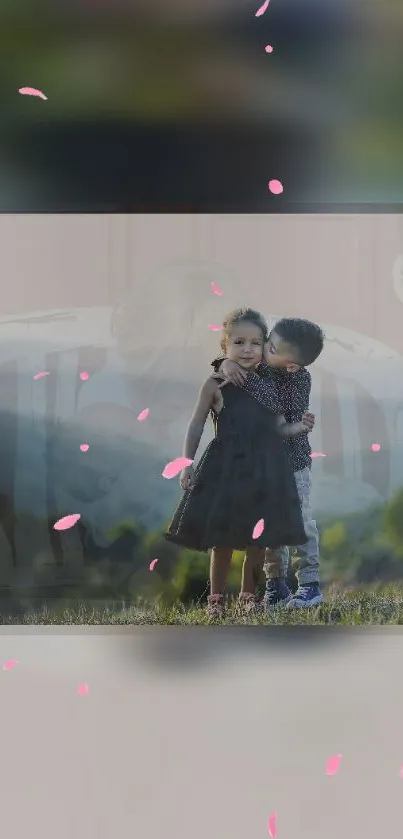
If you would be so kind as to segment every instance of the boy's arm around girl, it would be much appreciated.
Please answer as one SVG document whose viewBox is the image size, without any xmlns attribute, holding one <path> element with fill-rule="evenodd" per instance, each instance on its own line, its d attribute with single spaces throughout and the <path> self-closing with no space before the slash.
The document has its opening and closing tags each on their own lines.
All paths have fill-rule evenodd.
<svg viewBox="0 0 403 839">
<path fill-rule="evenodd" d="M 199 392 L 198 399 L 186 433 L 183 450 L 183 457 L 193 461 L 199 446 L 207 418 L 212 408 L 219 414 L 223 404 L 221 390 L 229 381 L 228 372 L 231 376 L 231 381 L 241 387 L 245 386 L 245 378 L 241 377 L 239 381 L 233 381 L 232 374 L 241 369 L 235 363 L 224 358 L 212 363 L 214 367 L 218 364 L 218 370 L 204 382 Z M 277 387 L 271 376 L 264 380 L 264 400 L 259 400 L 267 408 L 277 416 L 277 425 L 279 433 L 283 438 L 289 438 L 313 431 L 315 416 L 306 410 L 303 414 L 302 419 L 296 422 L 287 422 L 281 411 L 282 409 Z M 181 471 L 180 484 L 182 489 L 187 490 L 191 488 L 194 474 L 194 468 L 191 464 Z M 226 364 L 226 369 L 222 370 L 222 364 Z M 256 376 L 262 385 L 263 380 Z M 248 377 L 257 375 L 248 373 Z"/>
<path fill-rule="evenodd" d="M 311 386 L 311 377 L 308 371 L 302 369 L 298 375 L 303 378 L 303 388 L 300 381 L 298 388 L 293 388 L 292 400 L 293 414 L 302 415 L 301 419 L 291 422 L 287 422 L 284 416 L 286 408 L 280 395 L 278 385 L 269 366 L 263 362 L 259 365 L 259 375 L 254 372 L 244 370 L 236 363 L 222 356 L 214 360 L 212 364 L 215 371 L 213 378 L 220 378 L 224 377 L 225 381 L 219 386 L 221 388 L 230 382 L 246 391 L 272 413 L 276 414 L 278 419 L 278 431 L 283 438 L 290 438 L 312 431 L 315 423 L 315 416 L 308 411 Z"/>
</svg>

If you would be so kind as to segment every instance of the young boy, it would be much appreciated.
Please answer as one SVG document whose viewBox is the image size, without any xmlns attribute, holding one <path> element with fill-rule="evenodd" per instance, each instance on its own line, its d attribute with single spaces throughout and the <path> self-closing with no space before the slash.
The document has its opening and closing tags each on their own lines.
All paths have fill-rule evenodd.
<svg viewBox="0 0 403 839">
<path fill-rule="evenodd" d="M 314 362 L 323 350 L 324 336 L 319 326 L 309 321 L 297 318 L 284 318 L 276 323 L 271 332 L 264 353 L 264 360 L 258 368 L 258 373 L 247 373 L 233 362 L 220 358 L 211 363 L 214 368 L 223 372 L 227 380 L 244 389 L 265 407 L 275 412 L 280 411 L 289 423 L 299 422 L 308 411 L 311 388 L 311 376 L 306 367 Z M 269 607 L 285 603 L 290 608 L 300 608 L 318 605 L 323 599 L 319 583 L 319 536 L 316 523 L 312 518 L 310 497 L 311 489 L 311 449 L 307 433 L 284 441 L 293 467 L 302 510 L 307 542 L 297 548 L 299 559 L 297 573 L 298 591 L 292 596 L 286 582 L 289 559 L 289 550 L 287 546 L 275 551 L 266 551 L 265 563 L 266 585 L 265 604 Z"/>
</svg>

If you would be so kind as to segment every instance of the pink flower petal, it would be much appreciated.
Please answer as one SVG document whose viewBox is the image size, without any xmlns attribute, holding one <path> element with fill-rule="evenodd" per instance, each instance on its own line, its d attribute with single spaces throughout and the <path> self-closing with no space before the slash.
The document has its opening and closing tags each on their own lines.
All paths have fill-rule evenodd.
<svg viewBox="0 0 403 839">
<path fill-rule="evenodd" d="M 268 7 L 270 2 L 270 0 L 265 0 L 265 1 L 261 7 L 259 8 L 255 14 L 256 17 L 259 17 L 264 14 Z"/>
<path fill-rule="evenodd" d="M 210 283 L 213 293 L 219 296 L 221 296 L 223 295 L 223 291 L 213 282 Z"/>
<path fill-rule="evenodd" d="M 47 98 L 43 93 L 43 92 L 37 89 L 30 87 L 21 87 L 18 92 L 23 95 L 28 95 L 38 97 L 44 99 L 42 100 L 47 100 Z"/>
<path fill-rule="evenodd" d="M 191 465 L 194 461 L 184 457 L 179 457 L 174 460 L 170 462 L 166 465 L 162 474 L 163 478 L 170 479 L 176 477 L 185 467 Z"/>
<path fill-rule="evenodd" d="M 79 447 L 82 452 L 87 452 L 89 449 L 89 445 L 87 444 L 80 444 L 80 447 Z"/>
<path fill-rule="evenodd" d="M 273 179 L 269 181 L 268 186 L 269 190 L 272 194 L 277 195 L 281 194 L 283 191 L 283 187 L 282 183 L 278 180 L 277 179 Z"/>
<path fill-rule="evenodd" d="M 38 380 L 47 376 L 50 375 L 50 372 L 44 371 L 34 375 L 33 379 L 36 380 Z"/>
<path fill-rule="evenodd" d="M 78 695 L 83 696 L 84 696 L 88 695 L 89 691 L 89 686 L 87 685 L 89 684 L 83 683 L 78 686 L 77 691 Z"/>
<path fill-rule="evenodd" d="M 5 662 L 2 666 L 2 670 L 4 671 L 8 671 L 12 669 L 19 664 L 19 661 L 17 660 L 12 659 Z"/>
<path fill-rule="evenodd" d="M 75 525 L 81 518 L 81 514 L 72 514 L 64 517 L 60 519 L 53 525 L 53 529 L 60 531 L 64 531 L 69 529 Z"/>
<path fill-rule="evenodd" d="M 337 774 L 339 770 L 342 758 L 342 754 L 337 754 L 328 759 L 326 766 L 326 775 L 333 776 Z"/>
<path fill-rule="evenodd" d="M 253 530 L 252 538 L 254 539 L 258 539 L 262 534 L 264 529 L 264 519 L 260 519 L 256 524 Z"/>
<path fill-rule="evenodd" d="M 276 822 L 277 818 L 277 813 L 275 812 L 269 816 L 268 825 L 268 829 L 269 837 L 271 837 L 271 839 L 275 839 L 277 832 Z"/>
<path fill-rule="evenodd" d="M 312 459 L 314 459 L 318 457 L 325 457 L 327 456 L 323 453 L 321 452 L 312 452 L 310 456 L 311 456 Z"/>
<path fill-rule="evenodd" d="M 211 331 L 217 332 L 222 330 L 222 326 L 214 325 L 209 323 L 208 328 Z"/>
<path fill-rule="evenodd" d="M 403 763 L 402 766 L 401 766 L 399 775 L 402 780 L 403 778 Z"/>
<path fill-rule="evenodd" d="M 80 373 L 80 379 L 83 381 L 87 381 L 89 378 L 89 373 L 84 371 Z"/>
<path fill-rule="evenodd" d="M 273 46 L 269 45 L 266 45 L 265 50 L 265 52 L 270 54 L 271 53 L 273 52 Z"/>
<path fill-rule="evenodd" d="M 378 443 L 374 443 L 373 445 L 372 443 L 371 450 L 374 452 L 376 452 L 380 450 L 380 445 Z"/>
<path fill-rule="evenodd" d="M 149 570 L 152 571 L 153 571 L 156 564 L 159 560 L 157 559 L 159 558 L 152 560 L 149 566 Z"/>
<path fill-rule="evenodd" d="M 147 408 L 146 408 L 137 416 L 138 421 L 143 421 L 148 418 L 149 413 L 149 409 Z"/>
</svg>

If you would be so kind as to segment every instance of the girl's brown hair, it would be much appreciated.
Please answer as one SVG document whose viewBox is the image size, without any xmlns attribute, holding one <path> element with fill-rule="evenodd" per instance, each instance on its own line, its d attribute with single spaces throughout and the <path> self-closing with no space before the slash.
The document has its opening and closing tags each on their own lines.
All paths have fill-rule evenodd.
<svg viewBox="0 0 403 839">
<path fill-rule="evenodd" d="M 234 326 L 242 322 L 250 322 L 259 327 L 262 333 L 263 342 L 266 343 L 268 339 L 268 327 L 266 322 L 262 315 L 257 311 L 247 307 L 243 307 L 233 311 L 226 316 L 223 322 L 222 327 L 221 349 L 225 354 L 228 339 Z"/>
</svg>

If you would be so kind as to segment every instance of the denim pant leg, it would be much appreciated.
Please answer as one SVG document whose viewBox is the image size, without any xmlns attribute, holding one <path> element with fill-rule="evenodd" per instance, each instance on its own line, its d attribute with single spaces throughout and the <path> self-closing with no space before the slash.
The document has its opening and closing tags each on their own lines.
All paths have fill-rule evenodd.
<svg viewBox="0 0 403 839">
<path fill-rule="evenodd" d="M 289 549 L 286 545 L 275 550 L 267 549 L 265 553 L 264 571 L 267 579 L 270 580 L 282 578 L 287 578 L 289 559 Z"/>
<path fill-rule="evenodd" d="M 298 558 L 296 575 L 299 586 L 319 581 L 319 535 L 315 520 L 312 519 L 311 502 L 311 469 L 308 467 L 295 473 L 295 479 L 300 501 L 303 521 L 307 539 L 307 543 L 296 547 Z M 267 549 L 264 566 L 265 575 L 268 580 L 287 577 L 290 552 L 287 546 L 274 550 Z"/>
<path fill-rule="evenodd" d="M 298 557 L 296 576 L 299 585 L 305 585 L 310 583 L 319 582 L 319 535 L 315 520 L 312 519 L 311 498 L 311 469 L 308 467 L 295 473 L 295 478 L 301 505 L 302 514 L 304 526 L 307 538 L 307 542 L 303 545 L 298 546 L 296 549 Z"/>
</svg>

